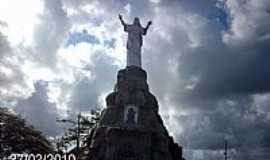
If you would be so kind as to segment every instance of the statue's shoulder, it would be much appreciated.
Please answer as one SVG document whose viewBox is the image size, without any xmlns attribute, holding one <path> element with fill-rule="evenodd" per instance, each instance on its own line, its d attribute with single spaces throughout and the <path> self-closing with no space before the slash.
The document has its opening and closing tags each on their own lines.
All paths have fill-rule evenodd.
<svg viewBox="0 0 270 160">
<path fill-rule="evenodd" d="M 132 30 L 133 26 L 132 24 L 126 24 L 124 27 L 124 31 L 128 31 L 127 32 L 131 30 Z"/>
</svg>

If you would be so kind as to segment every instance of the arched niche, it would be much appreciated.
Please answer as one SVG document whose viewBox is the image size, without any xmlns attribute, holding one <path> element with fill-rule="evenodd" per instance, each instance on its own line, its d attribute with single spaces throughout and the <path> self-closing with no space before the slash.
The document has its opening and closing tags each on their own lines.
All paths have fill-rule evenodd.
<svg viewBox="0 0 270 160">
<path fill-rule="evenodd" d="M 124 123 L 128 124 L 133 125 L 138 123 L 138 107 L 134 105 L 128 105 L 125 107 L 124 114 Z"/>
</svg>

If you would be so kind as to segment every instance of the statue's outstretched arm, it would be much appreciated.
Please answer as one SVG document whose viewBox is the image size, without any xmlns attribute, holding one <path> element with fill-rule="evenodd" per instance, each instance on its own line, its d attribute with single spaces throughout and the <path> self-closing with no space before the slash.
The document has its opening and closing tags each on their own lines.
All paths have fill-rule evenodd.
<svg viewBox="0 0 270 160">
<path fill-rule="evenodd" d="M 121 14 L 119 14 L 119 18 L 121 22 L 122 25 L 125 26 L 126 26 L 126 24 L 123 19 Z"/>
<path fill-rule="evenodd" d="M 152 23 L 152 21 L 148 21 L 148 23 L 146 27 L 145 26 L 143 35 L 146 35 L 147 33 L 147 31 Z"/>
</svg>

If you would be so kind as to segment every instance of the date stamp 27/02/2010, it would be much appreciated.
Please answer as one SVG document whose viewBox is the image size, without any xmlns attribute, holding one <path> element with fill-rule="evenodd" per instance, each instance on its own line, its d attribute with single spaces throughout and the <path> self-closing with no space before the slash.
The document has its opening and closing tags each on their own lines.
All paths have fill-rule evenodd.
<svg viewBox="0 0 270 160">
<path fill-rule="evenodd" d="M 76 160 L 76 156 L 73 154 L 44 154 L 46 155 L 42 154 L 11 154 L 8 158 L 8 160 Z"/>
</svg>

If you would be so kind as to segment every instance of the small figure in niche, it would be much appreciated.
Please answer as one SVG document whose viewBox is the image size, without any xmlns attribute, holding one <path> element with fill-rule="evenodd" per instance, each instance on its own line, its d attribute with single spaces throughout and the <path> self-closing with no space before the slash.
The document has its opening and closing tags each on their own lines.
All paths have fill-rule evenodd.
<svg viewBox="0 0 270 160">
<path fill-rule="evenodd" d="M 135 124 L 135 117 L 136 113 L 133 108 L 129 108 L 128 110 L 127 117 L 127 121 L 125 121 L 129 124 Z"/>
</svg>

